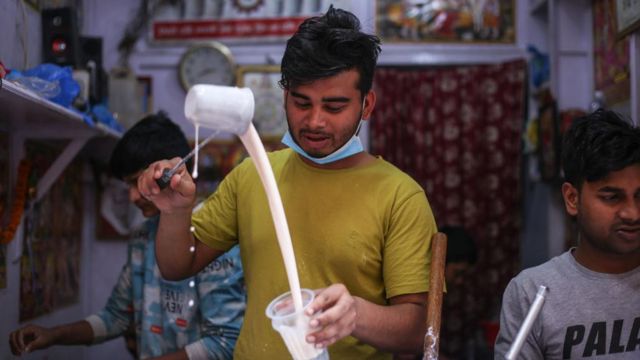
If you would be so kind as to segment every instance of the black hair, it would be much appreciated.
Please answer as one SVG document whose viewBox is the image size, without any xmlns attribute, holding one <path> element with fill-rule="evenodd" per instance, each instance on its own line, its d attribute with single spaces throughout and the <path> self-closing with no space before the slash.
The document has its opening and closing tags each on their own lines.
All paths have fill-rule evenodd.
<svg viewBox="0 0 640 360">
<path fill-rule="evenodd" d="M 624 119 L 618 114 L 610 110 L 599 109 L 591 114 L 575 119 L 563 137 L 562 154 L 562 161 L 565 180 L 579 190 L 585 181 L 591 182 L 605 178 L 609 173 L 620 170 L 634 164 L 640 164 L 640 130 Z"/>
<path fill-rule="evenodd" d="M 325 15 L 308 18 L 299 27 L 297 31 L 287 42 L 281 65 L 281 79 L 279 83 L 282 88 L 287 90 L 298 85 L 307 84 L 319 79 L 326 78 L 351 69 L 357 69 L 360 75 L 358 87 L 363 97 L 371 90 L 376 63 L 380 49 L 380 41 L 378 37 L 360 32 L 360 22 L 354 14 L 341 9 L 336 9 L 331 5 Z"/>
<path fill-rule="evenodd" d="M 156 114 L 146 116 L 129 129 L 117 143 L 112 153 L 109 164 L 112 175 L 117 178 L 122 180 L 126 177 L 132 175 L 145 168 L 155 161 L 177 157 L 182 157 L 188 154 L 191 149 L 185 136 L 180 127 L 171 121 L 164 112 L 160 111 Z M 187 161 L 187 168 L 191 171 L 191 161 Z"/>
<path fill-rule="evenodd" d="M 443 233 L 447 236 L 447 242 L 446 263 L 455 262 L 467 262 L 470 264 L 475 264 L 477 260 L 477 252 L 475 243 L 473 239 L 469 234 L 462 226 L 454 225 L 445 226 L 439 227 L 439 231 Z"/>
</svg>

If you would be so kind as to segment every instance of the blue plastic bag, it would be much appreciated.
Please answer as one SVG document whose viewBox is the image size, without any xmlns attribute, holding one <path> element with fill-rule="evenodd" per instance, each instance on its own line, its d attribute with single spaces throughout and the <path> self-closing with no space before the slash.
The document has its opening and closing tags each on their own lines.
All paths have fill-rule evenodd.
<svg viewBox="0 0 640 360">
<path fill-rule="evenodd" d="M 17 70 L 13 70 L 7 75 L 7 79 L 19 83 L 42 96 L 64 107 L 70 107 L 74 100 L 80 92 L 80 85 L 72 78 L 72 70 L 70 66 L 63 67 L 53 64 L 45 63 L 21 72 Z"/>
</svg>

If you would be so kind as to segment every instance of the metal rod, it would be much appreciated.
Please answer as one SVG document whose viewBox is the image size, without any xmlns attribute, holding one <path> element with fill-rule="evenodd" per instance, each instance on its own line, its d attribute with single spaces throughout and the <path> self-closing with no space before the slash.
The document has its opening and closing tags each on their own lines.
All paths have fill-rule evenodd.
<svg viewBox="0 0 640 360">
<path fill-rule="evenodd" d="M 529 334 L 530 330 L 540 311 L 545 300 L 546 286 L 540 285 L 534 300 L 515 339 L 505 357 L 508 360 L 515 360 L 517 357 L 525 340 Z"/>
<path fill-rule="evenodd" d="M 157 185 L 162 189 L 166 188 L 169 184 L 171 179 L 178 169 L 190 159 L 203 147 L 219 133 L 216 131 L 204 140 L 195 146 L 193 150 L 191 151 L 185 156 L 175 165 L 171 168 L 166 168 L 164 169 L 161 177 L 156 180 Z"/>
</svg>

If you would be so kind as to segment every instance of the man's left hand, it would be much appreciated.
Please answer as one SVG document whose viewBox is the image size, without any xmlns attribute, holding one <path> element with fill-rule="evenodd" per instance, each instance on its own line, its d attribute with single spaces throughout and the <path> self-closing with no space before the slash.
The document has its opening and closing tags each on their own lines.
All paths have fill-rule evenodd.
<svg viewBox="0 0 640 360">
<path fill-rule="evenodd" d="M 307 315 L 314 317 L 310 322 L 310 328 L 317 331 L 311 333 L 306 337 L 307 342 L 314 344 L 317 347 L 326 347 L 333 344 L 343 338 L 352 334 L 356 327 L 356 322 L 358 313 L 357 309 L 358 299 L 352 296 L 343 284 L 334 284 L 326 288 L 316 290 L 316 294 L 315 298 L 307 310 Z"/>
</svg>

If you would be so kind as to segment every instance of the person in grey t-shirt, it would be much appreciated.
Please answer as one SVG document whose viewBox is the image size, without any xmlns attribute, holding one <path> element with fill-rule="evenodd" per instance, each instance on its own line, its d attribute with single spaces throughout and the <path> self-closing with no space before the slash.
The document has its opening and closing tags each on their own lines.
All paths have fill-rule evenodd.
<svg viewBox="0 0 640 360">
<path fill-rule="evenodd" d="M 545 301 L 520 351 L 518 359 L 570 359 L 583 358 L 606 359 L 640 359 L 640 129 L 626 122 L 611 111 L 599 110 L 574 121 L 564 137 L 562 158 L 565 181 L 561 186 L 566 212 L 575 219 L 579 235 L 578 246 L 543 264 L 523 271 L 510 282 L 504 293 L 500 322 L 500 329 L 495 348 L 495 359 L 504 359 L 535 297 L 539 285 L 548 287 Z"/>
</svg>

